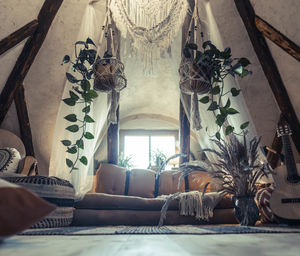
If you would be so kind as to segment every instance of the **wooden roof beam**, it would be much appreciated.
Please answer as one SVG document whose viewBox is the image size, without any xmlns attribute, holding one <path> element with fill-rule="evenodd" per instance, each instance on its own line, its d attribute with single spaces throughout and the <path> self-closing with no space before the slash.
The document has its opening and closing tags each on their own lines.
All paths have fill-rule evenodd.
<svg viewBox="0 0 300 256">
<path fill-rule="evenodd" d="M 255 23 L 257 28 L 262 34 L 273 42 L 297 60 L 300 61 L 300 47 L 293 42 L 269 24 L 261 18 L 256 15 L 255 18 Z"/>
<path fill-rule="evenodd" d="M 0 55 L 1 55 L 19 43 L 28 37 L 32 35 L 35 31 L 38 25 L 38 21 L 37 20 L 33 20 L 21 28 L 11 34 L 5 38 L 0 41 Z"/>
<path fill-rule="evenodd" d="M 39 24 L 33 35 L 28 39 L 11 73 L 1 93 L 0 98 L 0 124 L 2 123 L 9 109 L 14 98 L 14 94 L 16 90 L 17 86 L 22 84 L 34 60 L 46 37 L 47 33 L 56 14 L 63 1 L 64 0 L 45 0 L 43 5 L 38 16 L 38 22 Z"/>
<path fill-rule="evenodd" d="M 255 18 L 256 16 L 253 8 L 249 0 L 234 0 L 235 4 L 240 15 L 243 21 L 254 49 L 260 62 L 262 68 L 279 107 L 282 113 L 285 117 L 289 124 L 293 132 L 292 138 L 296 147 L 298 152 L 300 153 L 300 125 L 296 113 L 290 100 L 276 64 L 273 58 L 269 48 L 263 35 L 257 28 L 255 22 Z"/>
</svg>

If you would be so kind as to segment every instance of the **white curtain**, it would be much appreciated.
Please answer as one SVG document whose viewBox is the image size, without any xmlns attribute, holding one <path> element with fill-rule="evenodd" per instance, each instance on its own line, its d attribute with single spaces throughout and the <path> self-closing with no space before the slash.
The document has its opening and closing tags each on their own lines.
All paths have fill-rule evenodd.
<svg viewBox="0 0 300 256">
<path fill-rule="evenodd" d="M 85 193 L 91 189 L 93 184 L 94 164 L 94 154 L 102 140 L 104 132 L 107 130 L 107 117 L 110 106 L 108 100 L 107 94 L 103 93 L 98 93 L 98 97 L 94 101 L 91 107 L 90 115 L 94 118 L 95 122 L 87 124 L 87 131 L 91 132 L 96 139 L 85 141 L 85 147 L 80 154 L 86 156 L 88 160 L 88 165 L 86 166 L 79 162 L 76 165 L 80 170 L 73 170 L 70 174 L 70 169 L 66 164 L 66 160 L 67 156 L 70 160 L 72 156 L 66 152 L 66 147 L 62 145 L 61 140 L 67 139 L 74 142 L 80 135 L 76 133 L 71 133 L 65 129 L 69 124 L 64 118 L 67 114 L 75 113 L 78 117 L 82 112 L 82 106 L 78 104 L 73 107 L 68 106 L 63 102 L 61 102 L 58 113 L 54 132 L 51 157 L 50 159 L 49 176 L 54 176 L 68 180 L 72 183 L 75 189 L 77 198 L 83 197 Z M 83 16 L 80 29 L 78 34 L 77 41 L 85 41 L 89 36 L 97 45 L 100 35 L 100 29 L 104 20 L 105 1 L 91 1 L 87 5 Z M 62 98 L 69 98 L 69 91 L 73 85 L 66 81 Z M 97 11 L 96 7 L 102 10 L 101 12 Z M 68 72 L 72 73 L 70 65 Z"/>
</svg>

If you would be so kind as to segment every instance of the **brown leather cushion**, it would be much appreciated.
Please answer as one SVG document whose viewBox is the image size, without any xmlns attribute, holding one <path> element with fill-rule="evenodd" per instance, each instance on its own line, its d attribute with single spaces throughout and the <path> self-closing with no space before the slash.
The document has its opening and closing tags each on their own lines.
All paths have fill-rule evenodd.
<svg viewBox="0 0 300 256">
<path fill-rule="evenodd" d="M 95 176 L 94 183 L 94 187 L 91 192 L 102 193 L 106 193 L 116 195 L 124 195 L 125 188 L 126 174 L 126 169 L 118 166 L 117 165 L 107 164 L 101 164 L 98 169 Z"/>
<path fill-rule="evenodd" d="M 136 196 L 148 198 L 154 198 L 155 182 L 155 172 L 151 170 L 141 169 L 132 169 L 130 173 L 129 187 L 128 194 L 130 196 Z"/>
<path fill-rule="evenodd" d="M 159 221 L 160 217 L 160 211 L 144 211 L 122 210 L 100 210 L 80 209 L 76 209 L 75 211 L 72 225 L 79 226 L 93 226 L 116 225 L 131 225 L 135 226 L 140 225 L 157 225 Z M 168 225 L 193 224 L 208 224 L 208 222 L 203 221 L 197 220 L 192 216 L 180 216 L 177 210 L 172 210 L 167 212 L 167 217 L 163 224 Z M 233 213 L 233 209 L 215 209 L 213 218 L 209 222 L 211 224 L 236 224 L 237 222 L 235 218 Z"/>
<path fill-rule="evenodd" d="M 4 237 L 16 234 L 27 228 L 31 226 L 42 219 L 54 210 L 56 207 L 40 198 L 28 190 L 24 188 L 0 179 L 0 234 L 0 240 Z"/>
<path fill-rule="evenodd" d="M 101 193 L 93 193 L 89 194 L 86 194 L 84 198 L 80 201 L 75 204 L 75 208 L 80 209 L 94 209 L 117 210 L 135 210 L 139 211 L 140 210 L 145 211 L 149 210 L 150 211 L 160 211 L 165 201 L 160 198 L 146 198 L 130 196 L 112 195 Z M 234 208 L 230 197 L 224 197 L 216 207 L 216 209 L 227 209 Z M 179 205 L 177 200 L 173 200 L 168 209 L 171 210 L 179 210 Z"/>
<path fill-rule="evenodd" d="M 189 186 L 189 191 L 198 191 L 202 192 L 204 187 L 206 184 L 207 183 L 211 181 L 211 179 L 208 173 L 206 172 L 196 171 L 198 172 L 193 172 L 188 176 Z M 206 189 L 206 192 L 211 192 L 216 190 L 212 189 L 212 185 L 210 184 L 209 184 Z"/>
<path fill-rule="evenodd" d="M 177 192 L 185 192 L 185 184 L 183 180 L 180 185 L 178 190 L 178 184 L 180 175 L 181 174 L 176 171 L 165 171 L 163 172 L 162 172 L 159 178 L 159 186 L 158 195 L 164 195 L 173 194 Z"/>
</svg>

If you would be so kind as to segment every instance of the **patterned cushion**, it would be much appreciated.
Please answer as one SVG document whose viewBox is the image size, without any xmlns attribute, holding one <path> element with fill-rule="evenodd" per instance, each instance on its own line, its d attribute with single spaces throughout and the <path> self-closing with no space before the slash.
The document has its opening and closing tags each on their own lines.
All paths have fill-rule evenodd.
<svg viewBox="0 0 300 256">
<path fill-rule="evenodd" d="M 264 223 L 271 223 L 275 221 L 273 212 L 272 211 L 270 207 L 270 201 L 271 195 L 274 190 L 274 186 L 273 185 L 269 185 L 269 186 L 259 189 L 256 195 L 256 201 L 257 201 L 261 216 L 261 221 Z"/>
<path fill-rule="evenodd" d="M 75 191 L 71 183 L 65 180 L 60 179 L 55 177 L 33 176 L 19 176 L 17 177 L 1 177 L 4 179 L 12 183 L 19 185 L 28 189 L 36 194 L 40 197 L 49 202 L 57 206 L 56 210 L 39 222 L 32 227 L 36 228 L 42 228 L 61 227 L 70 225 L 72 221 L 74 208 Z"/>
<path fill-rule="evenodd" d="M 14 148 L 1 148 L 0 151 L 0 171 L 3 172 L 10 172 L 14 173 L 17 172 L 19 162 L 21 159 L 20 153 Z"/>
</svg>

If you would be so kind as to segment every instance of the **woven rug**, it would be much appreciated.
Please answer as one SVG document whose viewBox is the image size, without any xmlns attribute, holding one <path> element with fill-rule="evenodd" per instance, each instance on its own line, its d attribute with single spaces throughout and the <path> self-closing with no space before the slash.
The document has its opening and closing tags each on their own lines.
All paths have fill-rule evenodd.
<svg viewBox="0 0 300 256">
<path fill-rule="evenodd" d="M 179 226 L 163 226 L 159 228 L 155 226 L 141 226 L 137 227 L 133 226 L 128 227 L 122 226 L 98 227 L 74 227 L 54 228 L 34 229 L 30 229 L 23 232 L 19 235 L 56 235 L 75 236 L 98 235 L 106 235 L 139 234 L 175 234 L 206 235 L 229 234 L 238 234 L 261 233 L 300 233 L 300 227 L 296 227 L 280 226 L 277 225 L 265 227 L 250 227 L 235 225 L 203 225 L 199 226 L 185 225 Z"/>
</svg>

